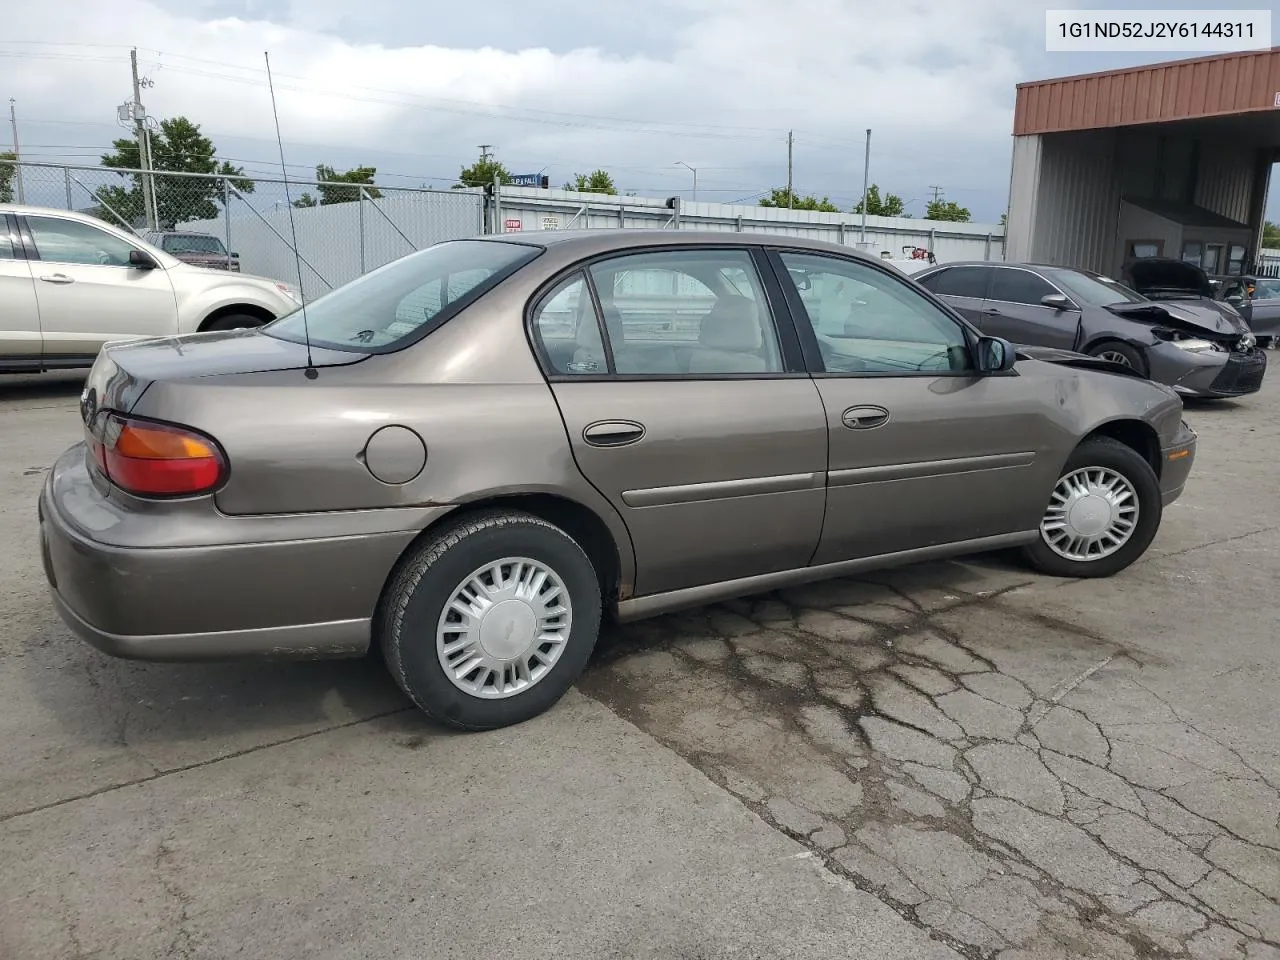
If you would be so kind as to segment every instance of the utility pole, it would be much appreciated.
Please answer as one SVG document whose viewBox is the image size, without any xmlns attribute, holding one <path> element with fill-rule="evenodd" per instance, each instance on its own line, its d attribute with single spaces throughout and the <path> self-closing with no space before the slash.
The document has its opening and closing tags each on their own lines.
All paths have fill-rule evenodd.
<svg viewBox="0 0 1280 960">
<path fill-rule="evenodd" d="M 17 194 L 17 200 L 19 204 L 25 203 L 23 176 L 23 172 L 20 162 L 20 152 L 18 132 L 16 120 L 16 102 L 14 98 L 10 98 L 10 117 L 12 134 L 14 161 L 14 178 L 16 182 Z"/>
<path fill-rule="evenodd" d="M 131 63 L 133 98 L 133 116 L 141 166 L 144 172 L 142 178 L 143 197 L 147 226 L 151 229 L 158 229 L 158 210 L 155 202 L 150 149 L 150 142 L 145 120 L 145 112 L 141 104 L 140 91 L 142 83 L 139 77 L 136 47 L 131 52 Z"/>
<path fill-rule="evenodd" d="M 480 151 L 480 162 L 482 163 L 488 161 L 493 155 L 490 149 L 493 145 L 489 144 L 481 144 L 478 148 Z"/>
<path fill-rule="evenodd" d="M 866 239 L 866 224 L 868 201 L 869 179 L 869 166 L 871 135 L 872 131 L 869 127 L 866 131 L 866 141 L 864 161 L 864 178 L 862 200 L 861 235 L 860 242 L 865 245 Z"/>
<path fill-rule="evenodd" d="M 932 185 L 927 188 L 933 192 L 932 202 L 937 203 L 943 190 L 941 186 Z"/>
<path fill-rule="evenodd" d="M 794 205 L 793 180 L 793 131 L 789 131 L 787 139 L 787 184 L 788 208 L 792 209 Z"/>
</svg>

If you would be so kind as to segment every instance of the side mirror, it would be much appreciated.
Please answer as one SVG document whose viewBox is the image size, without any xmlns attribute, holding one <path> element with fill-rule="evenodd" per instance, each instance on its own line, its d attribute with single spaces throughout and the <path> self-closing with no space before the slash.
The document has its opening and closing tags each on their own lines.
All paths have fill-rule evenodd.
<svg viewBox="0 0 1280 960">
<path fill-rule="evenodd" d="M 1043 296 L 1040 304 L 1057 310 L 1064 310 L 1071 309 L 1073 305 L 1069 299 L 1063 294 L 1051 294 Z"/>
<path fill-rule="evenodd" d="M 980 372 L 986 374 L 1002 373 L 1012 369 L 1016 360 L 1016 350 L 1010 342 L 1001 338 L 991 337 L 982 337 L 978 340 L 977 349 L 977 365 Z"/>
<path fill-rule="evenodd" d="M 1244 304 L 1245 300 L 1244 296 L 1238 292 L 1227 295 L 1223 301 L 1234 306 L 1239 306 Z"/>
<path fill-rule="evenodd" d="M 158 268 L 159 264 L 152 256 L 140 250 L 130 250 L 128 261 L 130 266 L 138 269 L 149 270 Z"/>
</svg>

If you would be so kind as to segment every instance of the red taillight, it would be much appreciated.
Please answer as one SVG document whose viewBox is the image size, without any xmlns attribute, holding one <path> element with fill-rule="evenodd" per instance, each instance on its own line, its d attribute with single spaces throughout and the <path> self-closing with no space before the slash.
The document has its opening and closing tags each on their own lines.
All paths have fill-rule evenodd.
<svg viewBox="0 0 1280 960">
<path fill-rule="evenodd" d="M 178 496 L 205 493 L 217 487 L 226 476 L 226 461 L 216 443 L 194 431 L 173 425 L 127 418 L 116 414 L 107 414 L 97 422 L 90 438 L 91 453 L 100 468 L 110 481 L 127 492 L 142 496 Z"/>
</svg>

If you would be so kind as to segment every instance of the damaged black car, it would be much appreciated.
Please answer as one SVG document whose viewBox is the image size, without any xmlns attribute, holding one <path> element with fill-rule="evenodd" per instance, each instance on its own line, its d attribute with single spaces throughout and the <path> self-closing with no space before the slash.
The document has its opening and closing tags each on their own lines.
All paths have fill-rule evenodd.
<svg viewBox="0 0 1280 960">
<path fill-rule="evenodd" d="M 912 279 L 939 296 L 989 336 L 1001 337 L 1020 345 L 1048 347 L 1092 356 L 1133 370 L 1188 397 L 1222 398 L 1243 396 L 1260 390 L 1267 362 L 1244 318 L 1228 303 L 1213 300 L 1214 288 L 1200 268 L 1174 260 L 1143 260 L 1127 265 L 1125 284 L 1091 271 L 1034 264 L 981 262 L 946 264 L 915 275 Z"/>
</svg>

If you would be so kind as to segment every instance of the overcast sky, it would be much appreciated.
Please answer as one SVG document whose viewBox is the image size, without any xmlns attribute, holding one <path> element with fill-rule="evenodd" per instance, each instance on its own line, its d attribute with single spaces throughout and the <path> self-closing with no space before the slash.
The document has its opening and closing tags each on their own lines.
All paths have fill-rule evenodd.
<svg viewBox="0 0 1280 960">
<path fill-rule="evenodd" d="M 786 181 L 786 130 L 795 130 L 795 184 L 800 192 L 829 196 L 846 210 L 861 194 L 864 129 L 872 127 L 871 179 L 908 201 L 908 212 L 920 216 L 934 186 L 972 211 L 975 220 L 994 222 L 1006 206 L 1015 83 L 1169 58 L 1160 54 L 1112 56 L 1044 52 L 1044 9 L 1086 4 L 1014 0 L 649 0 L 488 0 L 482 3 L 385 0 L 44 0 L 8 6 L 0 39 L 0 101 L 16 98 L 24 157 L 93 164 L 116 135 L 115 110 L 130 94 L 128 47 L 138 46 L 143 73 L 155 82 L 143 99 L 154 116 L 187 115 L 215 140 L 219 154 L 258 172 L 279 172 L 261 51 L 270 50 L 290 171 L 301 175 L 321 162 L 337 167 L 374 165 L 383 184 L 448 186 L 487 142 L 513 173 L 545 171 L 557 187 L 574 173 L 604 167 L 622 189 L 649 195 L 689 194 L 692 176 L 677 160 L 698 168 L 699 200 L 751 200 Z M 1211 5 L 1131 0 L 1088 6 L 1121 8 Z"/>
</svg>

